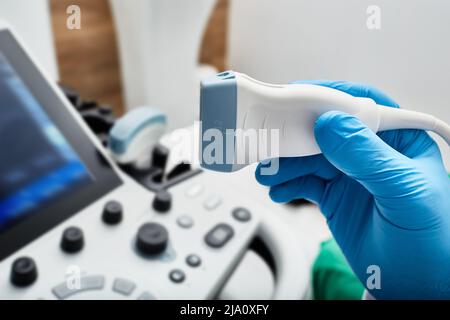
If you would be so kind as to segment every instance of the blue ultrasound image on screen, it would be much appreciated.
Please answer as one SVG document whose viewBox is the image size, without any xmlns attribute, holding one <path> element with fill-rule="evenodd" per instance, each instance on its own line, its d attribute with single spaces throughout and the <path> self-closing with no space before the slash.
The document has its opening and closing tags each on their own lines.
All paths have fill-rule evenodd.
<svg viewBox="0 0 450 320">
<path fill-rule="evenodd" d="M 0 51 L 0 230 L 26 217 L 28 213 L 36 211 L 66 195 L 69 191 L 73 191 L 93 182 L 88 170 L 62 134 L 48 116 L 6 59 Z"/>
</svg>

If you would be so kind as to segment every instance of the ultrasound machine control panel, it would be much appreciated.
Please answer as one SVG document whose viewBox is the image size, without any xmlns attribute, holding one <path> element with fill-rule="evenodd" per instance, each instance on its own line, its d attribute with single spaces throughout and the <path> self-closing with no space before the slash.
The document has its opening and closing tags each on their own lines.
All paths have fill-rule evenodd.
<svg viewBox="0 0 450 320">
<path fill-rule="evenodd" d="M 0 299 L 214 299 L 256 237 L 262 239 L 273 259 L 276 282 L 273 298 L 292 299 L 302 298 L 302 288 L 306 287 L 308 268 L 303 265 L 301 254 L 293 255 L 293 251 L 298 249 L 294 244 L 289 229 L 261 206 L 224 184 L 217 182 L 218 176 L 204 172 L 196 172 L 172 185 L 153 191 L 129 176 L 116 163 L 60 89 L 38 65 L 29 52 L 7 25 L 0 23 Z"/>
</svg>

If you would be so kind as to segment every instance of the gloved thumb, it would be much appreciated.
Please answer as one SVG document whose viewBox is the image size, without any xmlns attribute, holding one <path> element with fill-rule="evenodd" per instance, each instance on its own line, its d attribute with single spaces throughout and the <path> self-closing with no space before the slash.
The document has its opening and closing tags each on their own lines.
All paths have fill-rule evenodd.
<svg viewBox="0 0 450 320">
<path fill-rule="evenodd" d="M 407 180 L 410 172 L 413 168 L 410 159 L 396 151 L 388 145 L 355 116 L 336 111 L 330 111 L 320 116 L 316 122 L 314 132 L 316 140 L 323 154 L 331 164 L 348 176 L 358 181 L 373 195 L 383 197 L 387 196 L 392 197 L 399 196 L 406 192 L 405 185 L 401 180 Z"/>
</svg>

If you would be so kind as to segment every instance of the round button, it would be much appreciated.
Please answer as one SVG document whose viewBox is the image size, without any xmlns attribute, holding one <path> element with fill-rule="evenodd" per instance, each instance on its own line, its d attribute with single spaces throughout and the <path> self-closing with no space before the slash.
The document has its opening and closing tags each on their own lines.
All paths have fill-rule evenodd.
<svg viewBox="0 0 450 320">
<path fill-rule="evenodd" d="M 28 257 L 23 257 L 16 259 L 13 263 L 11 271 L 11 281 L 15 286 L 24 287 L 30 285 L 36 281 L 37 277 L 37 268 L 35 263 L 33 259 Z"/>
<path fill-rule="evenodd" d="M 139 228 L 137 236 L 136 245 L 138 250 L 142 253 L 148 255 L 154 255 L 162 253 L 166 249 L 168 242 L 168 233 L 166 229 L 163 225 L 156 223 L 146 223 Z"/>
<path fill-rule="evenodd" d="M 175 283 L 180 283 L 184 281 L 185 279 L 185 274 L 182 270 L 176 269 L 172 271 L 171 271 L 169 275 L 170 280 L 174 282 Z"/>
<path fill-rule="evenodd" d="M 162 213 L 162 212 L 166 212 L 170 210 L 172 199 L 171 195 L 168 191 L 164 190 L 160 190 L 156 195 L 153 201 L 153 206 L 154 210 L 155 210 Z"/>
<path fill-rule="evenodd" d="M 103 211 L 102 218 L 102 219 L 106 224 L 113 225 L 120 223 L 122 219 L 123 213 L 123 208 L 121 204 L 119 202 L 115 201 L 110 201 L 105 204 Z"/>
<path fill-rule="evenodd" d="M 192 267 L 196 267 L 200 266 L 201 262 L 201 258 L 197 255 L 193 254 L 189 254 L 191 255 L 187 256 L 186 261 L 187 264 Z"/>
<path fill-rule="evenodd" d="M 251 215 L 250 211 L 244 208 L 235 208 L 232 212 L 233 217 L 237 220 L 241 222 L 246 222 L 250 220 L 251 219 Z"/>
<path fill-rule="evenodd" d="M 187 229 L 192 227 L 194 223 L 193 219 L 190 216 L 184 215 L 179 217 L 178 216 L 177 223 L 180 227 L 185 228 Z"/>
<path fill-rule="evenodd" d="M 62 236 L 61 243 L 61 249 L 67 253 L 74 253 L 78 252 L 83 248 L 84 244 L 84 239 L 83 232 L 80 228 L 76 227 L 70 227 L 66 229 L 65 229 Z"/>
</svg>

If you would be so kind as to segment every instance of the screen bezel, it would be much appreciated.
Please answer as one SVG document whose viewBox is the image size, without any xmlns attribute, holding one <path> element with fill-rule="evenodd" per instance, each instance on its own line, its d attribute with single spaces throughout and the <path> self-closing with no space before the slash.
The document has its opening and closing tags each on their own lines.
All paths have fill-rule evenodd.
<svg viewBox="0 0 450 320">
<path fill-rule="evenodd" d="M 14 69 L 25 85 L 72 147 L 93 177 L 93 182 L 87 186 L 72 193 L 68 196 L 37 211 L 27 213 L 26 218 L 0 233 L 0 261 L 40 236 L 57 225 L 97 200 L 122 184 L 122 181 L 103 154 L 99 152 L 91 138 L 80 125 L 68 109 L 69 104 L 59 96 L 49 82 L 8 29 L 0 29 L 0 50 Z"/>
</svg>

